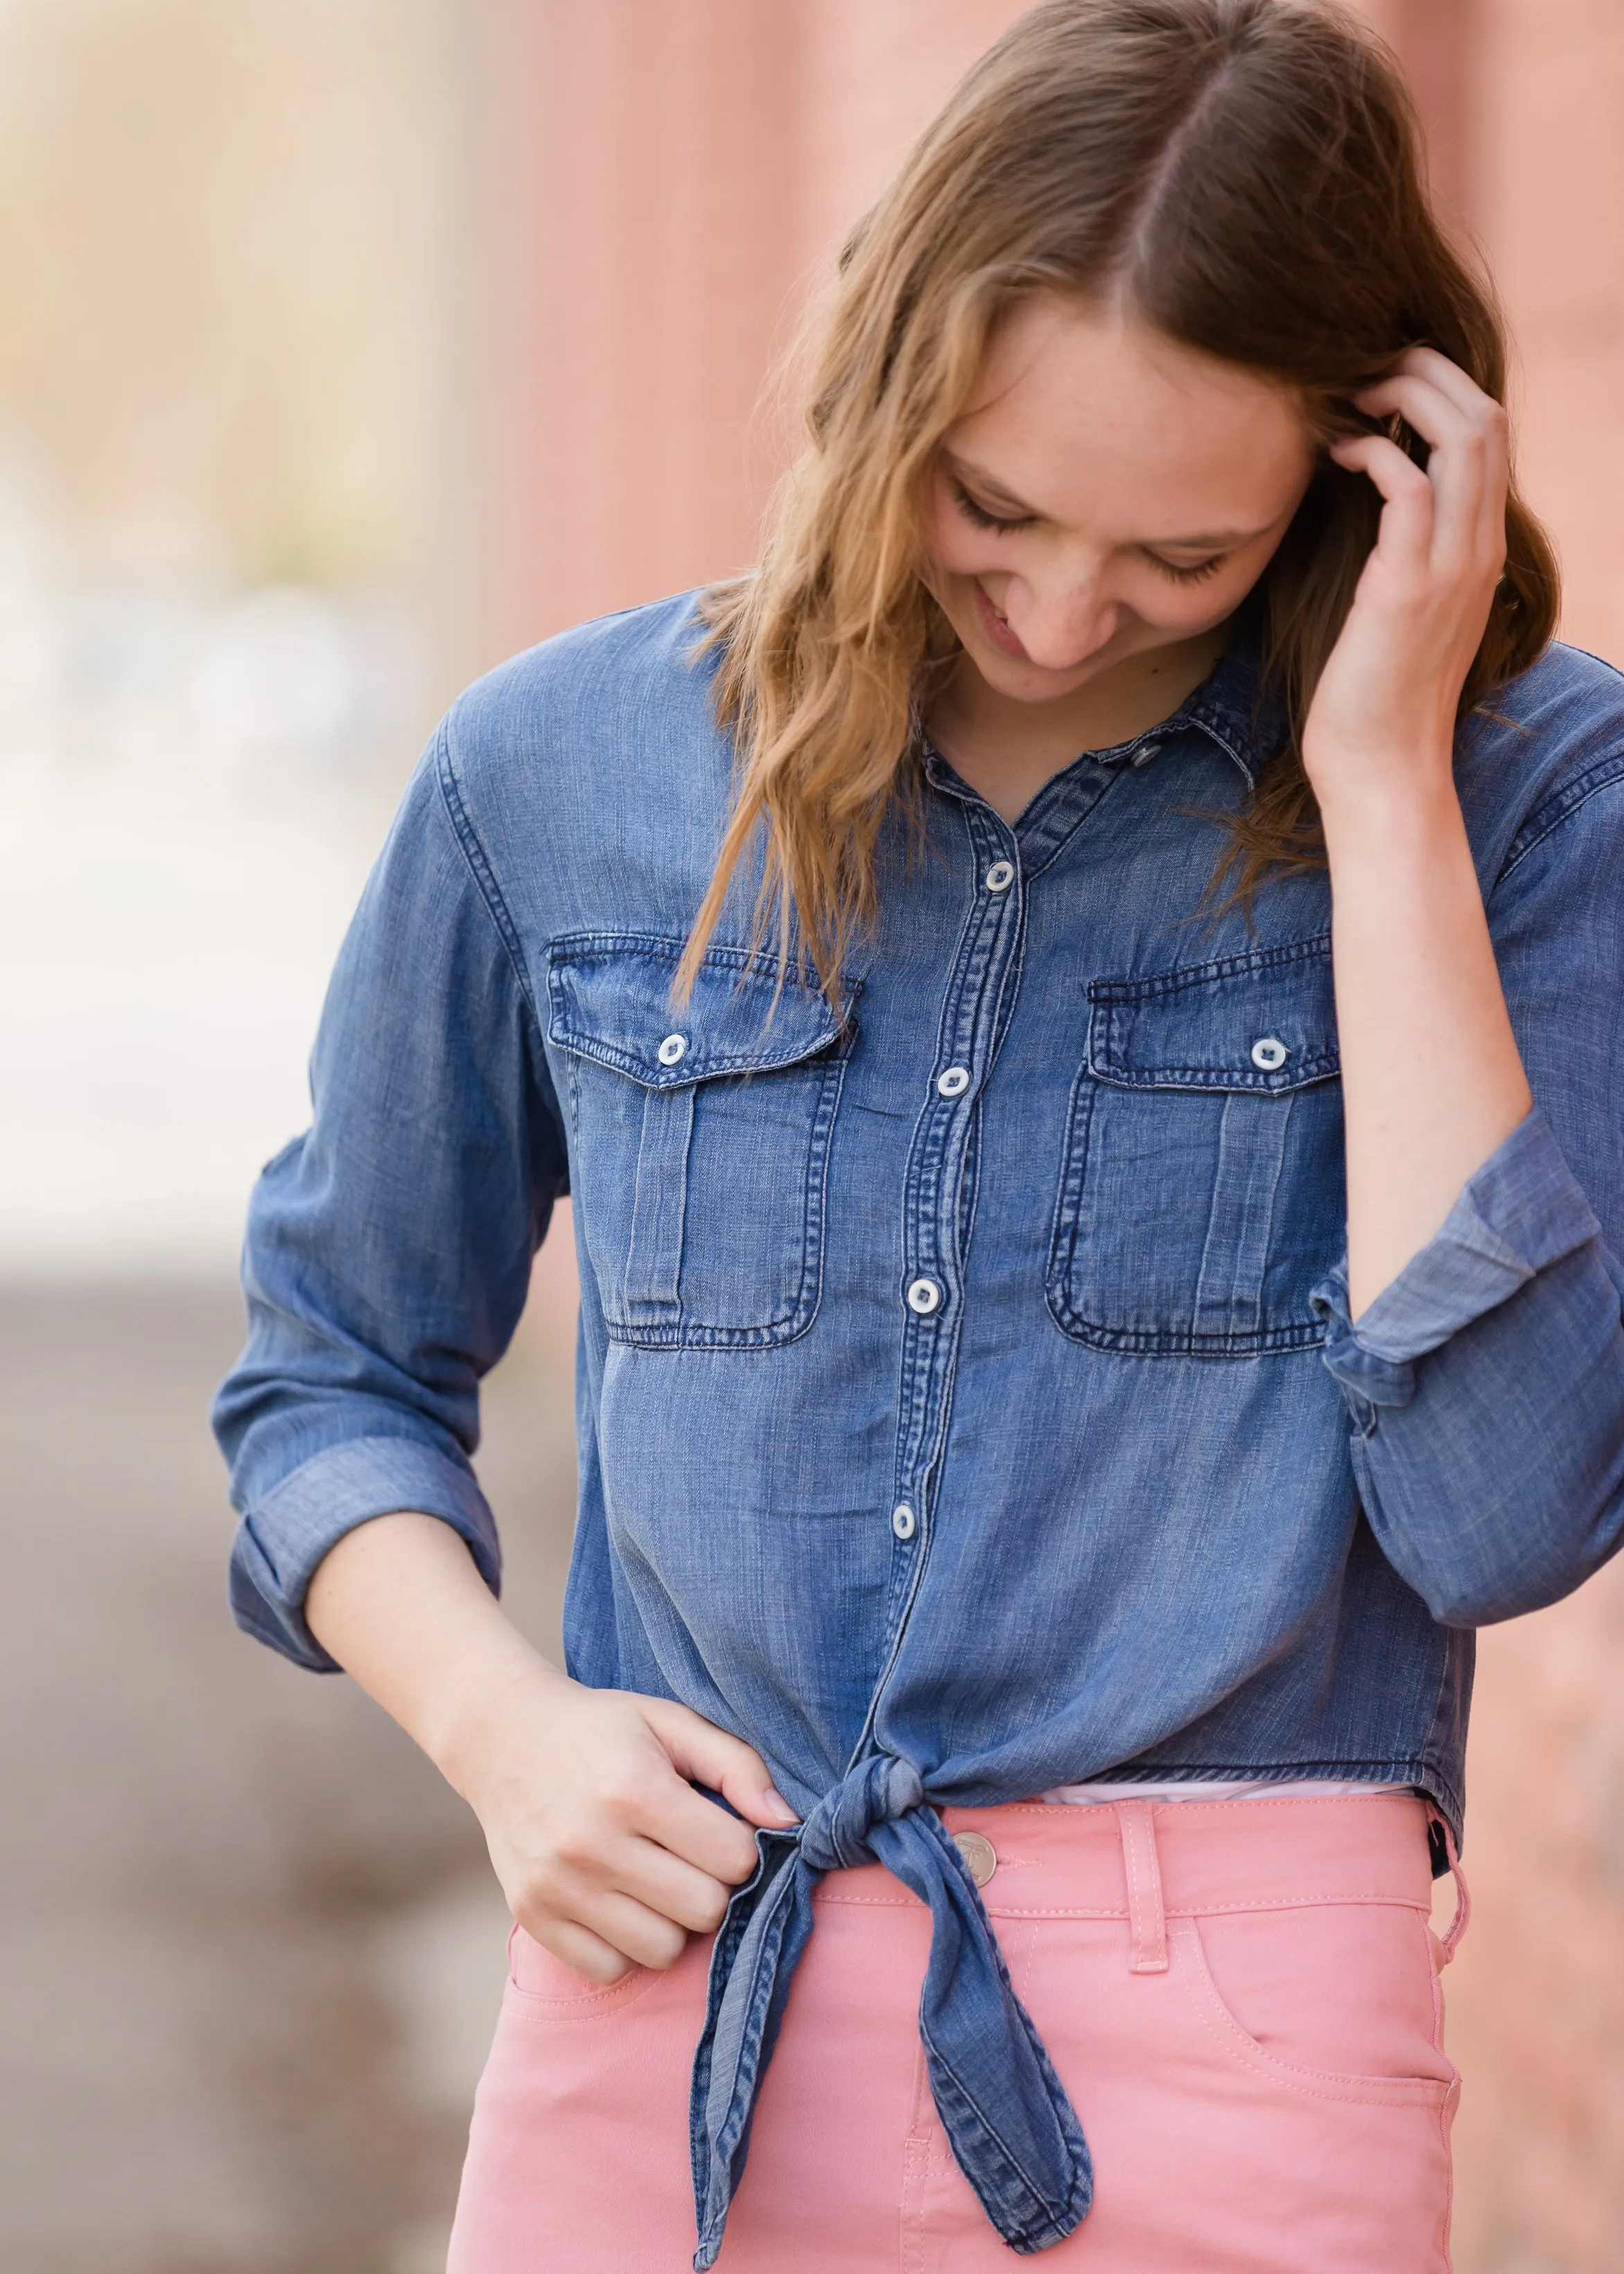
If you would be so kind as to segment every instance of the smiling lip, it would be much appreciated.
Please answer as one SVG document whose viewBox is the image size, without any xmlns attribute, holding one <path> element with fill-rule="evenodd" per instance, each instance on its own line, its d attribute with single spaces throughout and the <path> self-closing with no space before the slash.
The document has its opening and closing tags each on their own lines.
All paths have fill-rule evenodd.
<svg viewBox="0 0 1624 2274">
<path fill-rule="evenodd" d="M 978 578 L 972 578 L 978 613 L 983 630 L 992 644 L 1003 652 L 1017 660 L 1030 661 L 1027 652 L 1011 626 L 996 611 Z"/>
</svg>

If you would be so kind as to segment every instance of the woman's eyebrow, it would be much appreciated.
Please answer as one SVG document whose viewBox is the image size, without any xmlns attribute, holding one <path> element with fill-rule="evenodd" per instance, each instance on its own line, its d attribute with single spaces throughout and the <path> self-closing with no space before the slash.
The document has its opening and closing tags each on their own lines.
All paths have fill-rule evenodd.
<svg viewBox="0 0 1624 2274">
<path fill-rule="evenodd" d="M 1042 518 L 1036 508 L 1019 499 L 988 471 L 961 458 L 954 452 L 944 448 L 943 460 L 955 477 L 973 482 L 978 488 L 1016 514 L 1034 518 Z"/>
<path fill-rule="evenodd" d="M 1267 535 L 1274 523 L 1265 527 L 1246 531 L 1229 531 L 1204 534 L 1141 540 L 1141 545 L 1159 550 L 1187 550 L 1214 553 L 1237 549 Z"/>
</svg>

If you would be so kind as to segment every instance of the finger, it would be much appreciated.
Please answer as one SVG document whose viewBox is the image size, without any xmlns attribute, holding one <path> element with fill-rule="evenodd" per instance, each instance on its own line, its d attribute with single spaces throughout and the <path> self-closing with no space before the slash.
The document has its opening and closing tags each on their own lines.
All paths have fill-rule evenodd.
<svg viewBox="0 0 1624 2274">
<path fill-rule="evenodd" d="M 758 1859 L 756 1839 L 751 1826 L 681 1779 L 673 1770 L 669 1781 L 648 1795 L 633 1825 L 628 1826 L 688 1865 L 732 1886 L 743 1881 L 756 1870 Z"/>
<path fill-rule="evenodd" d="M 1502 521 L 1509 467 L 1509 433 L 1502 408 L 1467 381 L 1472 398 L 1462 405 L 1425 375 L 1400 373 L 1359 395 L 1357 403 L 1372 416 L 1400 415 L 1432 448 L 1426 473 L 1437 493 L 1432 535 L 1433 553 L 1440 567 L 1456 570 L 1474 565 Z"/>
<path fill-rule="evenodd" d="M 1377 548 L 1394 566 L 1412 571 L 1425 571 L 1431 561 L 1434 490 L 1425 473 L 1395 444 L 1380 435 L 1342 439 L 1331 445 L 1329 455 L 1344 470 L 1367 475 L 1385 501 Z"/>
<path fill-rule="evenodd" d="M 634 1962 L 589 1929 L 573 1921 L 537 1916 L 530 1919 L 521 1916 L 520 1923 L 530 1936 L 575 1972 L 601 1986 L 611 1986 L 632 1970 Z"/>
<path fill-rule="evenodd" d="M 614 1841 L 603 1858 L 600 1884 L 628 1896 L 693 1932 L 710 1932 L 719 1924 L 736 1880 L 731 1876 L 726 1879 L 698 1867 L 655 1838 L 635 1838 Z M 754 1841 L 750 1841 L 750 1867 L 755 1865 Z M 714 1803 L 703 1803 L 717 1814 Z"/>
<path fill-rule="evenodd" d="M 794 1810 L 777 1791 L 759 1755 L 741 1739 L 707 1721 L 684 1706 L 661 1700 L 649 1700 L 647 1717 L 680 1774 L 722 1793 L 733 1807 L 751 1822 L 767 1828 L 786 1828 L 798 1821 Z"/>
<path fill-rule="evenodd" d="M 1435 349 L 1422 347 L 1408 350 L 1395 368 L 1398 373 L 1414 373 L 1432 382 L 1462 410 L 1470 416 L 1479 415 L 1485 408 L 1500 408 L 1493 398 L 1461 367 Z"/>
<path fill-rule="evenodd" d="M 1395 375 L 1362 392 L 1355 398 L 1356 408 L 1373 418 L 1387 418 L 1397 412 L 1433 448 L 1445 448 L 1476 430 L 1472 416 L 1425 377 L 1402 374 Z"/>
<path fill-rule="evenodd" d="M 633 1962 L 663 1971 L 674 1964 L 688 1944 L 687 1930 L 655 1909 L 615 1889 L 606 1889 L 583 1899 L 570 1924 L 584 1929 Z"/>
</svg>

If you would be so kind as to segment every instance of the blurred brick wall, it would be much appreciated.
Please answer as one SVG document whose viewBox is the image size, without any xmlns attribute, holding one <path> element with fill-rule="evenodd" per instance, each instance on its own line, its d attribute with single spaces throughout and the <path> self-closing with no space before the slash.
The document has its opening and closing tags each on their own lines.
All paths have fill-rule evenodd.
<svg viewBox="0 0 1624 2274">
<path fill-rule="evenodd" d="M 690 584 L 748 562 L 785 438 L 769 380 L 792 343 L 807 289 L 959 73 L 1019 10 L 1005 0 L 597 0 L 586 10 L 555 0 L 495 0 L 497 68 L 530 97 L 505 124 L 507 181 L 543 225 L 515 249 L 526 300 L 515 330 L 523 380 L 507 411 L 515 441 L 504 513 L 518 639 Z"/>
<path fill-rule="evenodd" d="M 508 275 L 523 285 L 508 317 L 500 437 L 512 644 L 725 571 L 748 561 L 785 433 L 765 383 L 833 249 L 964 65 L 1020 11 L 1004 0 L 702 0 L 671 8 L 653 0 L 491 0 L 506 106 L 498 105 L 510 200 Z M 1452 2035 L 1468 2079 L 1459 2127 L 1459 2274 L 1619 2274 L 1624 2245 L 1624 1573 L 1613 1570 L 1560 1608 L 1485 1637 L 1471 1764 L 1470 1864 L 1478 1916 L 1451 1982 Z M 1368 0 L 1365 11 L 1402 54 L 1424 112 L 1440 200 L 1494 267 L 1519 344 L 1522 471 L 1565 557 L 1568 636 L 1618 660 L 1624 651 L 1624 8 L 1618 0 Z M 549 1251 L 549 1284 L 564 1301 L 568 1259 Z"/>
<path fill-rule="evenodd" d="M 1484 1635 L 1469 1768 L 1469 1864 L 1477 1914 L 1451 1983 L 1452 2043 L 1467 2077 L 1458 2128 L 1458 2262 L 1462 2274 L 1616 2274 L 1624 2264 L 1624 1570 L 1614 1565 L 1566 1605 Z M 1523 482 L 1560 544 L 1566 580 L 1564 635 L 1616 662 L 1624 662 L 1624 14 L 1618 0 L 1389 0 L 1369 10 L 1404 58 L 1427 118 L 1440 193 L 1491 263 L 1519 347 L 1519 452 Z"/>
</svg>

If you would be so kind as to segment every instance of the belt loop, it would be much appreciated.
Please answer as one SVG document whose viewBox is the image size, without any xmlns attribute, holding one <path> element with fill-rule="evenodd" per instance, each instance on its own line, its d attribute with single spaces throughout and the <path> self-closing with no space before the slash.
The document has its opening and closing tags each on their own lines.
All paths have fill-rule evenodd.
<svg viewBox="0 0 1624 2274">
<path fill-rule="evenodd" d="M 1456 1899 L 1455 1914 L 1446 1936 L 1438 1942 L 1438 1964 L 1446 1967 L 1452 1960 L 1470 1921 L 1471 1901 L 1467 1882 L 1462 1869 L 1453 1832 L 1441 1813 L 1429 1803 L 1428 1818 L 1442 1844 L 1449 1869 L 1455 1884 Z"/>
<path fill-rule="evenodd" d="M 1131 1969 L 1137 1973 L 1163 1972 L 1169 1966 L 1165 1919 L 1152 1803 L 1138 1798 L 1116 1803 L 1122 1837 L 1128 1898 L 1132 1949 Z"/>
</svg>

